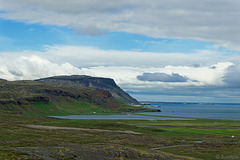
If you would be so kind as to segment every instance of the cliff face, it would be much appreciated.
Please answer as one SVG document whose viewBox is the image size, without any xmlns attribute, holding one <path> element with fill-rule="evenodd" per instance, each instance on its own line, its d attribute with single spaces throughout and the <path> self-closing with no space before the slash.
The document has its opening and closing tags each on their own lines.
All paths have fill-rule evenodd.
<svg viewBox="0 0 240 160">
<path fill-rule="evenodd" d="M 69 86 L 78 86 L 91 87 L 105 90 L 110 92 L 114 98 L 115 98 L 121 102 L 129 104 L 131 103 L 138 104 L 138 101 L 125 92 L 115 83 L 113 79 L 107 78 L 93 77 L 81 75 L 76 75 L 72 76 L 59 76 L 46 78 L 35 80 L 38 81 L 42 81 L 55 84 L 59 84 Z"/>
<path fill-rule="evenodd" d="M 53 113 L 57 112 L 66 113 L 71 109 L 74 114 L 77 108 L 81 109 L 81 105 L 86 106 L 94 107 L 98 106 L 104 109 L 115 109 L 120 108 L 124 106 L 118 102 L 115 98 L 113 98 L 110 92 L 101 89 L 86 87 L 79 87 L 58 85 L 44 82 L 30 81 L 12 81 L 14 82 L 4 81 L 0 80 L 0 110 L 4 110 L 11 111 L 18 113 L 41 112 L 47 113 L 52 110 Z M 35 107 L 35 109 L 32 105 L 37 103 L 42 105 L 39 108 Z M 72 105 L 72 108 L 68 107 Z"/>
</svg>

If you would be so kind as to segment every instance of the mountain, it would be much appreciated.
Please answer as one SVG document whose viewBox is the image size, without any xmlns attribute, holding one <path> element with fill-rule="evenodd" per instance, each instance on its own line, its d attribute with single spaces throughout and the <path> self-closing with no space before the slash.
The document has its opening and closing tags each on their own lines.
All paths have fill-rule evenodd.
<svg viewBox="0 0 240 160">
<path fill-rule="evenodd" d="M 25 113 L 30 112 L 34 113 L 48 111 L 52 110 L 54 114 L 57 112 L 68 113 L 72 109 L 76 112 L 78 107 L 84 106 L 94 107 L 98 106 L 105 109 L 116 108 L 121 106 L 121 104 L 113 98 L 110 92 L 103 90 L 94 88 L 86 87 L 77 87 L 57 85 L 44 82 L 30 81 L 15 81 L 11 82 L 7 81 L 2 81 L 1 79 L 0 84 L 0 109 L 12 111 Z M 39 108 L 32 106 L 34 105 L 40 105 Z"/>
<path fill-rule="evenodd" d="M 140 107 L 130 106 L 122 103 L 115 99 L 110 92 L 105 90 L 91 87 L 74 86 L 49 83 L 41 81 L 12 81 L 0 80 L 0 112 L 5 111 L 13 113 L 21 114 L 42 115 L 61 115 L 84 114 L 112 114 L 126 112 L 133 112 L 152 111 L 156 111 Z"/>
<path fill-rule="evenodd" d="M 45 78 L 39 79 L 35 81 L 42 81 L 50 83 L 65 85 L 70 86 L 78 86 L 91 87 L 105 90 L 110 92 L 114 98 L 115 98 L 121 102 L 125 103 L 126 104 L 139 104 L 139 102 L 121 89 L 115 82 L 113 79 L 108 78 L 94 77 L 82 75 L 75 75 L 71 76 L 60 76 Z"/>
</svg>

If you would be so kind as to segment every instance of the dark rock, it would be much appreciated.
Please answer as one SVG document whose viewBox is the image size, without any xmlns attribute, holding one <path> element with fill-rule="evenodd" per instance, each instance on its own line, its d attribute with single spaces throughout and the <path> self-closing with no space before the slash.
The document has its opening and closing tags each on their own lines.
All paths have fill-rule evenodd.
<svg viewBox="0 0 240 160">
<path fill-rule="evenodd" d="M 131 104 L 131 103 L 138 104 L 139 102 L 121 89 L 114 81 L 114 80 L 109 78 L 93 77 L 81 75 L 75 75 L 71 76 L 60 76 L 45 78 L 39 79 L 35 81 L 43 81 L 45 82 L 57 84 L 71 86 L 78 86 L 91 87 L 101 89 L 108 91 L 112 94 L 113 97 L 122 102 L 126 103 Z"/>
<path fill-rule="evenodd" d="M 37 102 L 41 102 L 48 103 L 49 102 L 49 98 L 47 97 L 39 96 L 35 96 L 37 97 L 32 97 L 22 98 L 18 98 L 16 99 L 17 103 L 21 105 L 22 104 L 27 104 Z"/>
<path fill-rule="evenodd" d="M 12 100 L 5 100 L 7 101 L 0 100 L 0 104 L 4 105 L 9 104 L 17 104 L 17 102 Z"/>
</svg>

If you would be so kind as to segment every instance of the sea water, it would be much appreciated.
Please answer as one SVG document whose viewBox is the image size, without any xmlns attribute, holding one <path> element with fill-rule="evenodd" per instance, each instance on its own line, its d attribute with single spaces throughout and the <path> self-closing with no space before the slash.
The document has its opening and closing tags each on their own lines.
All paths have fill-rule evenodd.
<svg viewBox="0 0 240 160">
<path fill-rule="evenodd" d="M 157 120 L 195 120 L 193 119 L 178 118 L 166 117 L 151 116 L 143 115 L 139 115 L 128 114 L 124 115 L 77 115 L 61 116 L 48 116 L 50 117 L 64 119 L 91 119 L 114 120 L 148 120 L 152 121 Z"/>
<path fill-rule="evenodd" d="M 128 115 L 81 115 L 59 116 L 49 116 L 51 117 L 65 119 L 108 119 L 115 120 L 113 119 L 135 120 L 193 120 L 195 119 L 173 118 L 174 117 L 184 117 L 193 118 L 214 119 L 235 120 L 240 120 L 240 104 L 234 103 L 231 104 L 227 103 L 213 103 L 209 104 L 205 103 L 151 103 L 150 108 L 148 105 L 148 108 L 158 109 L 162 111 L 160 112 L 142 112 L 137 114 L 142 114 L 142 116 L 140 115 L 126 114 Z M 159 116 L 174 116 L 172 117 L 157 117 Z"/>
<path fill-rule="evenodd" d="M 149 108 L 152 108 L 159 109 L 163 112 L 161 112 L 141 113 L 144 114 L 151 115 L 168 116 L 181 117 L 200 118 L 215 119 L 236 120 L 240 120 L 240 103 L 153 103 L 150 105 L 154 106 Z"/>
</svg>

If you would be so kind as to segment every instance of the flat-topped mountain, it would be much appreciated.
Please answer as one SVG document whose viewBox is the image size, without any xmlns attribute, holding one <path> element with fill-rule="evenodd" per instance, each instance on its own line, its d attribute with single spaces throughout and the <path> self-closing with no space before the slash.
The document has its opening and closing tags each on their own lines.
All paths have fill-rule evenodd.
<svg viewBox="0 0 240 160">
<path fill-rule="evenodd" d="M 69 113 L 74 114 L 81 113 L 87 106 L 88 110 L 91 108 L 114 109 L 124 107 L 118 101 L 113 98 L 110 92 L 103 90 L 94 88 L 77 86 L 79 87 L 58 85 L 44 82 L 34 81 L 14 81 L 12 82 L 8 81 L 0 80 L 0 109 L 10 111 L 17 113 L 25 113 L 48 114 L 65 114 Z"/>
<path fill-rule="evenodd" d="M 91 87 L 106 90 L 110 92 L 114 98 L 115 98 L 121 102 L 126 103 L 124 104 L 129 104 L 133 103 L 134 104 L 138 104 L 139 102 L 121 89 L 115 82 L 113 79 L 108 78 L 94 77 L 82 75 L 75 75 L 71 76 L 58 76 L 46 78 L 44 78 L 36 80 L 37 81 L 42 81 L 50 83 L 59 84 L 69 86 L 78 86 Z"/>
<path fill-rule="evenodd" d="M 60 81 L 58 81 L 59 76 L 55 82 L 58 82 L 59 84 L 45 82 L 43 81 L 32 81 L 28 80 L 20 81 L 14 81 L 0 80 L 0 111 L 7 111 L 13 113 L 25 114 L 44 115 L 60 115 L 83 114 L 108 114 L 112 113 L 133 112 L 152 111 L 156 111 L 140 107 L 130 106 L 121 102 L 112 96 L 114 95 L 106 90 L 101 89 L 93 87 L 88 87 L 77 85 L 75 85 L 81 81 L 74 82 L 76 81 L 66 80 L 60 78 Z M 94 86 L 98 85 L 102 87 L 109 85 L 114 91 L 114 88 L 123 92 L 118 86 L 115 86 L 115 82 L 110 79 L 92 79 L 88 81 L 84 78 L 84 84 L 88 84 L 90 86 Z M 66 77 L 67 78 L 73 78 L 76 76 Z M 64 83 L 69 85 L 60 85 Z M 51 80 L 55 80 L 54 78 Z"/>
</svg>

